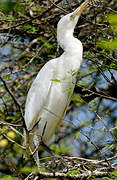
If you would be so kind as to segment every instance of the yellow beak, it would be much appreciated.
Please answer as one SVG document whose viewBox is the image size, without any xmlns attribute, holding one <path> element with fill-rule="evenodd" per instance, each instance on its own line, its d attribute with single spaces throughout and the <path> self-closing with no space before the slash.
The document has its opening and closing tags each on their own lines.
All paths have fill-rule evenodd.
<svg viewBox="0 0 117 180">
<path fill-rule="evenodd" d="M 71 19 L 74 20 L 76 16 L 80 16 L 83 11 L 87 6 L 89 2 L 89 0 L 86 0 L 85 2 L 80 5 L 80 7 L 79 7 L 75 10 L 71 16 Z"/>
</svg>

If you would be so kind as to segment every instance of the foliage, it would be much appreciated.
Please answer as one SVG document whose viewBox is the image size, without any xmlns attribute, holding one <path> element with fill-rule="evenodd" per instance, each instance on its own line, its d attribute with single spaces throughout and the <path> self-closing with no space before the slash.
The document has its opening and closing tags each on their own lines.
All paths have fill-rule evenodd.
<svg viewBox="0 0 117 180">
<path fill-rule="evenodd" d="M 110 50 L 117 49 L 117 15 L 115 14 L 110 14 L 107 16 L 107 20 L 108 20 L 110 24 L 109 28 L 113 33 L 115 38 L 113 39 L 107 40 L 109 39 L 103 39 L 105 40 L 101 39 L 101 42 L 99 44 L 99 45 L 103 50 L 103 48 L 106 49 Z"/>
<path fill-rule="evenodd" d="M 116 156 L 117 152 L 117 145 L 116 147 L 117 138 L 117 88 L 117 24 L 116 5 L 116 0 L 104 1 L 91 1 L 89 8 L 83 14 L 80 18 L 75 30 L 74 36 L 82 41 L 84 52 L 84 59 L 79 72 L 71 71 L 72 75 L 77 77 L 77 81 L 70 105 L 68 108 L 68 112 L 64 122 L 58 130 L 50 143 L 50 148 L 57 154 L 59 158 L 56 160 L 52 157 L 44 150 L 40 150 L 41 163 L 44 167 L 37 171 L 32 155 L 28 160 L 23 158 L 25 151 L 23 147 L 23 116 L 24 112 L 26 95 L 36 75 L 46 62 L 53 58 L 60 56 L 63 51 L 57 46 L 56 33 L 56 25 L 61 16 L 65 14 L 60 7 L 69 12 L 80 4 L 75 1 L 59 1 L 58 6 L 52 5 L 50 9 L 48 1 L 31 1 L 33 0 L 13 1 L 9 0 L 4 3 L 0 0 L 0 179 L 25 179 L 30 173 L 34 172 L 32 178 L 39 175 L 43 179 L 46 177 L 51 178 L 55 172 L 59 172 L 58 176 L 61 180 L 62 169 L 64 172 L 65 178 L 81 176 L 83 171 L 93 173 L 87 176 L 88 179 L 116 179 L 117 175 L 114 163 L 116 164 L 117 160 Z M 95 171 L 99 166 L 107 168 L 99 178 Z M 73 156 L 87 158 L 82 160 L 66 160 L 65 156 L 69 157 Z M 89 159 L 98 159 L 98 165 L 87 161 Z M 52 79 L 53 82 L 60 83 L 64 81 L 63 79 Z M 100 159 L 106 160 L 101 164 Z M 72 89 L 67 89 L 70 94 Z M 107 158 L 116 157 L 111 160 Z M 66 164 L 69 166 L 66 171 Z M 110 168 L 111 163 L 114 167 Z"/>
</svg>

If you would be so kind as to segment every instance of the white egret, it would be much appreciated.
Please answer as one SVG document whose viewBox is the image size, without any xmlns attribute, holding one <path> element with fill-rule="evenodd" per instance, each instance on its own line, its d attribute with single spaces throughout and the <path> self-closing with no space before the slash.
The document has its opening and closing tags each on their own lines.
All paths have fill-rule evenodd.
<svg viewBox="0 0 117 180">
<path fill-rule="evenodd" d="M 30 89 L 27 96 L 25 109 L 25 113 L 24 117 L 26 126 L 28 131 L 28 144 L 30 152 L 34 152 L 40 145 L 41 141 L 45 144 L 47 144 L 64 118 L 68 105 L 69 105 L 74 88 L 76 80 L 76 73 L 80 67 L 82 59 L 83 50 L 82 43 L 77 39 L 73 35 L 74 29 L 76 25 L 80 15 L 87 5 L 90 0 L 86 0 L 84 3 L 73 12 L 62 17 L 58 23 L 57 28 L 57 41 L 64 51 L 64 52 L 59 58 L 53 59 L 46 63 L 43 67 L 39 72 Z M 36 151 L 34 156 L 36 161 L 37 165 L 39 165 L 38 151 Z"/>
</svg>

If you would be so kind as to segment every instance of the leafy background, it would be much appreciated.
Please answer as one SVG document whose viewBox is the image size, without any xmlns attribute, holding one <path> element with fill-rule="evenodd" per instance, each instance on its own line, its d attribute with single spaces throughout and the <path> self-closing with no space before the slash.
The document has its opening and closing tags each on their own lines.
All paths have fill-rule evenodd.
<svg viewBox="0 0 117 180">
<path fill-rule="evenodd" d="M 56 38 L 56 29 L 59 19 L 64 15 L 66 10 L 69 14 L 73 9 L 77 8 L 82 1 L 72 0 L 74 1 L 61 0 L 56 6 L 51 4 L 49 1 L 34 1 L 30 0 L 16 1 L 0 1 L 0 86 L 0 169 L 0 177 L 5 179 L 24 179 L 28 173 L 32 172 L 35 166 L 35 162 L 31 159 L 27 160 L 23 159 L 24 150 L 22 148 L 23 137 L 22 136 L 24 126 L 22 118 L 24 112 L 26 96 L 31 85 L 38 72 L 46 62 L 53 58 L 57 57 L 64 51 L 58 46 Z M 71 156 L 78 156 L 91 159 L 101 159 L 115 156 L 117 152 L 117 75 L 117 4 L 116 0 L 100 1 L 91 1 L 90 5 L 82 15 L 75 29 L 74 36 L 80 39 L 83 44 L 84 50 L 83 62 L 77 76 L 77 81 L 74 93 L 64 121 L 54 136 L 49 144 L 50 148 L 57 154 Z M 45 150 L 41 150 L 39 153 L 43 163 L 43 158 L 50 156 Z M 111 179 L 117 178 L 113 176 Z"/>
</svg>

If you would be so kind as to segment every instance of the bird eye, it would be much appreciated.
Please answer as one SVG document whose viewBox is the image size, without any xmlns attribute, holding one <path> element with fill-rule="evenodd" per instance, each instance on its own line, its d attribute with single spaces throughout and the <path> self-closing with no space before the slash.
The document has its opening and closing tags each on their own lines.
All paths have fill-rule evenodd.
<svg viewBox="0 0 117 180">
<path fill-rule="evenodd" d="M 74 19 L 74 14 L 71 14 L 70 19 L 71 20 L 73 21 Z"/>
</svg>

